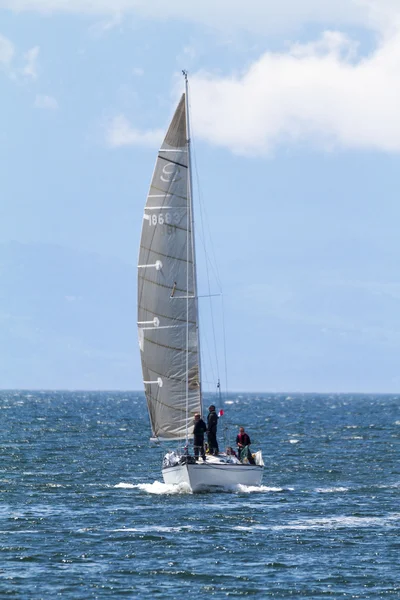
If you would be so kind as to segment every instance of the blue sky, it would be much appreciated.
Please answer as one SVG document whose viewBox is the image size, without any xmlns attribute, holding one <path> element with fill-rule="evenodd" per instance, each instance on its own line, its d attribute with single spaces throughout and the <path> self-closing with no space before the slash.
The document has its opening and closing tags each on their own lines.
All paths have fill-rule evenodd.
<svg viewBox="0 0 400 600">
<path fill-rule="evenodd" d="M 135 269 L 144 203 L 158 146 L 183 86 L 181 68 L 189 69 L 196 164 L 196 192 L 206 209 L 223 288 L 228 348 L 228 382 L 230 389 L 252 391 L 398 391 L 400 339 L 400 263 L 398 181 L 400 141 L 400 6 L 396 0 L 285 0 L 278 3 L 264 0 L 204 2 L 137 0 L 0 0 L 0 218 L 1 348 L 0 387 L 142 388 L 136 329 Z M 207 287 L 199 251 L 201 286 Z"/>
</svg>

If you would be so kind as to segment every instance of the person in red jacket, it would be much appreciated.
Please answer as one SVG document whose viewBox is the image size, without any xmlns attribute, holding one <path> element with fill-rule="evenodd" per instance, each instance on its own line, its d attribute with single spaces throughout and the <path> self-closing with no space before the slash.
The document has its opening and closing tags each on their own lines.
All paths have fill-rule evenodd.
<svg viewBox="0 0 400 600">
<path fill-rule="evenodd" d="M 250 437 L 245 431 L 244 427 L 239 427 L 239 433 L 236 438 L 236 442 L 238 449 L 238 455 L 241 462 L 244 458 L 248 459 L 250 464 L 255 464 L 249 447 L 251 443 Z"/>
</svg>

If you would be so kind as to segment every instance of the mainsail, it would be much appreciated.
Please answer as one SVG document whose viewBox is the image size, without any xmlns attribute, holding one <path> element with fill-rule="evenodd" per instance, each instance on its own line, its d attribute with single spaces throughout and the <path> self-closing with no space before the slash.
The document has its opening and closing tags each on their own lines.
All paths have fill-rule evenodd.
<svg viewBox="0 0 400 600">
<path fill-rule="evenodd" d="M 192 205 L 190 196 L 189 153 L 185 95 L 183 93 L 159 152 L 144 212 L 138 267 L 138 330 L 145 390 L 153 435 L 161 439 L 181 439 L 186 437 L 195 412 L 201 412 L 201 401 L 199 371 L 199 354 L 197 296 L 194 257 L 194 244 L 192 224 Z"/>
</svg>

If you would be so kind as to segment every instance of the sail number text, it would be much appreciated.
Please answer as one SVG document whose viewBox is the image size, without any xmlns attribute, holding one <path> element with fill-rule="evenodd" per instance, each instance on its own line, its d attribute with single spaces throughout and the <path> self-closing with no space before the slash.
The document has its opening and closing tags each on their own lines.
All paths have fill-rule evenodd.
<svg viewBox="0 0 400 600">
<path fill-rule="evenodd" d="M 164 213 L 152 214 L 148 216 L 148 222 L 150 227 L 160 225 L 175 225 L 179 224 L 182 216 L 177 213 L 172 214 L 168 212 L 163 214 Z"/>
</svg>

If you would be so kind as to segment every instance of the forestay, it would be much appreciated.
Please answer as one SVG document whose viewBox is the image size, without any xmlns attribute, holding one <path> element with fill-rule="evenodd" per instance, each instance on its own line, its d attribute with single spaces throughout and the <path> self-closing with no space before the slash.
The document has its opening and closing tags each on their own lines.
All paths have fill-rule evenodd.
<svg viewBox="0 0 400 600">
<path fill-rule="evenodd" d="M 183 94 L 158 155 L 144 213 L 138 268 L 138 328 L 144 384 L 153 435 L 161 439 L 181 439 L 186 437 L 195 412 L 201 412 L 199 369 L 199 354 L 196 281 L 195 272 L 190 190 L 188 169 L 190 165 L 188 151 L 185 94 Z"/>
</svg>

